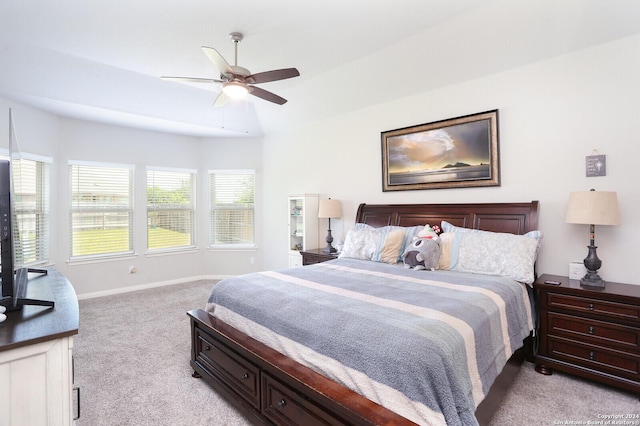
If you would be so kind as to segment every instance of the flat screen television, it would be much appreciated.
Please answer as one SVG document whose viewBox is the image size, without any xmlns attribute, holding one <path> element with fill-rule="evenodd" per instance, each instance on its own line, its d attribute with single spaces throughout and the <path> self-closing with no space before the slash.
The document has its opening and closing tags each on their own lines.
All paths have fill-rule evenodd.
<svg viewBox="0 0 640 426">
<path fill-rule="evenodd" d="M 14 239 L 19 233 L 18 219 L 12 201 L 14 174 L 13 162 L 19 157 L 14 132 L 13 116 L 10 109 L 9 114 L 9 160 L 0 160 L 0 277 L 2 293 L 0 299 L 0 306 L 4 306 L 7 311 L 21 310 L 24 305 L 53 306 L 55 302 L 25 298 L 30 273 L 46 274 L 48 270 L 24 267 L 16 264 L 16 248 L 14 244 Z"/>
</svg>

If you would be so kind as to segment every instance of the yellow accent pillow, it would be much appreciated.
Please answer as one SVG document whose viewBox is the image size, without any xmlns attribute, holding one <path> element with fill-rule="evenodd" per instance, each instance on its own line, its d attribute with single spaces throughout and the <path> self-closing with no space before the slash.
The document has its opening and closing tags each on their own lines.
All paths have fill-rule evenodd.
<svg viewBox="0 0 640 426">
<path fill-rule="evenodd" d="M 405 230 L 396 230 L 388 232 L 385 239 L 380 251 L 379 257 L 381 262 L 389 263 L 394 264 L 398 263 L 398 256 L 402 248 L 405 235 Z"/>
</svg>

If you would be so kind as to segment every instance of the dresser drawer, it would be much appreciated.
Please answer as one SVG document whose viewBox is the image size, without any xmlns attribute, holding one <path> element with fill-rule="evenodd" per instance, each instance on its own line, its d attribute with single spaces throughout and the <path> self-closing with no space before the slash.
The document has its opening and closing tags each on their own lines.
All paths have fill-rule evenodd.
<svg viewBox="0 0 640 426">
<path fill-rule="evenodd" d="M 640 305 L 634 305 L 591 298 L 548 292 L 547 294 L 547 305 L 548 309 L 561 309 L 578 313 L 585 313 L 596 314 L 613 319 L 637 322 L 640 326 Z"/>
<path fill-rule="evenodd" d="M 553 336 L 547 336 L 547 342 L 549 355 L 556 359 L 565 361 L 570 363 L 599 371 L 610 373 L 620 377 L 625 377 L 635 381 L 640 381 L 640 356 L 620 351 L 613 350 L 594 345 L 588 345 L 584 343 Z"/>
<path fill-rule="evenodd" d="M 196 362 L 200 364 L 205 370 L 213 376 L 218 377 L 228 384 L 232 391 L 239 395 L 257 409 L 259 409 L 259 368 L 236 354 L 223 344 L 212 338 L 198 329 L 196 329 Z"/>
<path fill-rule="evenodd" d="M 263 373 L 262 384 L 263 414 L 270 420 L 277 424 L 298 425 L 312 426 L 319 425 L 342 425 L 346 423 L 330 415 L 320 407 L 272 377 L 269 374 Z"/>
<path fill-rule="evenodd" d="M 640 354 L 640 328 L 633 327 L 601 321 L 570 315 L 552 312 L 548 312 L 547 316 L 548 320 L 548 326 L 547 333 L 550 335 L 558 335 L 565 336 L 569 338 L 599 345 L 615 347 L 638 354 Z"/>
</svg>

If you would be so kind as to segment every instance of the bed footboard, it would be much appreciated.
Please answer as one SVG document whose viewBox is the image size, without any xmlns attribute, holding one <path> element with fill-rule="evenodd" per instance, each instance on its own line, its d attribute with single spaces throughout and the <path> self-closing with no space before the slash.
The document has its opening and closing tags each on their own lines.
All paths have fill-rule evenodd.
<svg viewBox="0 0 640 426">
<path fill-rule="evenodd" d="M 416 425 L 414 423 L 296 362 L 233 328 L 201 309 L 196 309 L 187 313 L 191 319 L 191 334 L 192 340 L 191 363 L 195 377 L 201 377 L 244 414 L 253 424 L 350 425 Z"/>
<path fill-rule="evenodd" d="M 195 309 L 187 313 L 191 320 L 192 351 L 190 361 L 194 376 L 203 379 L 245 415 L 253 424 L 356 425 L 416 425 L 407 419 L 298 363 L 239 331 L 201 309 Z M 481 425 L 487 425 L 507 391 L 523 360 L 525 350 L 520 350 L 515 353 L 496 380 L 489 393 L 476 412 L 476 417 Z"/>
</svg>

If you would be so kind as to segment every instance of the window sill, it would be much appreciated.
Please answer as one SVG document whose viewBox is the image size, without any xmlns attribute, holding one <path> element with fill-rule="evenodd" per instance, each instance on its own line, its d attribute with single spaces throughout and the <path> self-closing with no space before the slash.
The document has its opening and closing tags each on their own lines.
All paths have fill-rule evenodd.
<svg viewBox="0 0 640 426">
<path fill-rule="evenodd" d="M 172 255 L 189 254 L 198 253 L 199 249 L 195 247 L 191 247 L 183 249 L 169 249 L 165 250 L 149 251 L 145 253 L 145 257 L 158 257 Z"/>
<path fill-rule="evenodd" d="M 127 260 L 135 259 L 139 256 L 135 253 L 130 253 L 132 254 L 118 255 L 99 257 L 90 257 L 80 258 L 68 259 L 66 263 L 71 266 L 88 264 L 109 262 Z"/>
<path fill-rule="evenodd" d="M 207 251 L 217 251 L 238 252 L 253 252 L 257 251 L 257 245 L 216 245 L 214 246 L 209 246 Z"/>
</svg>

